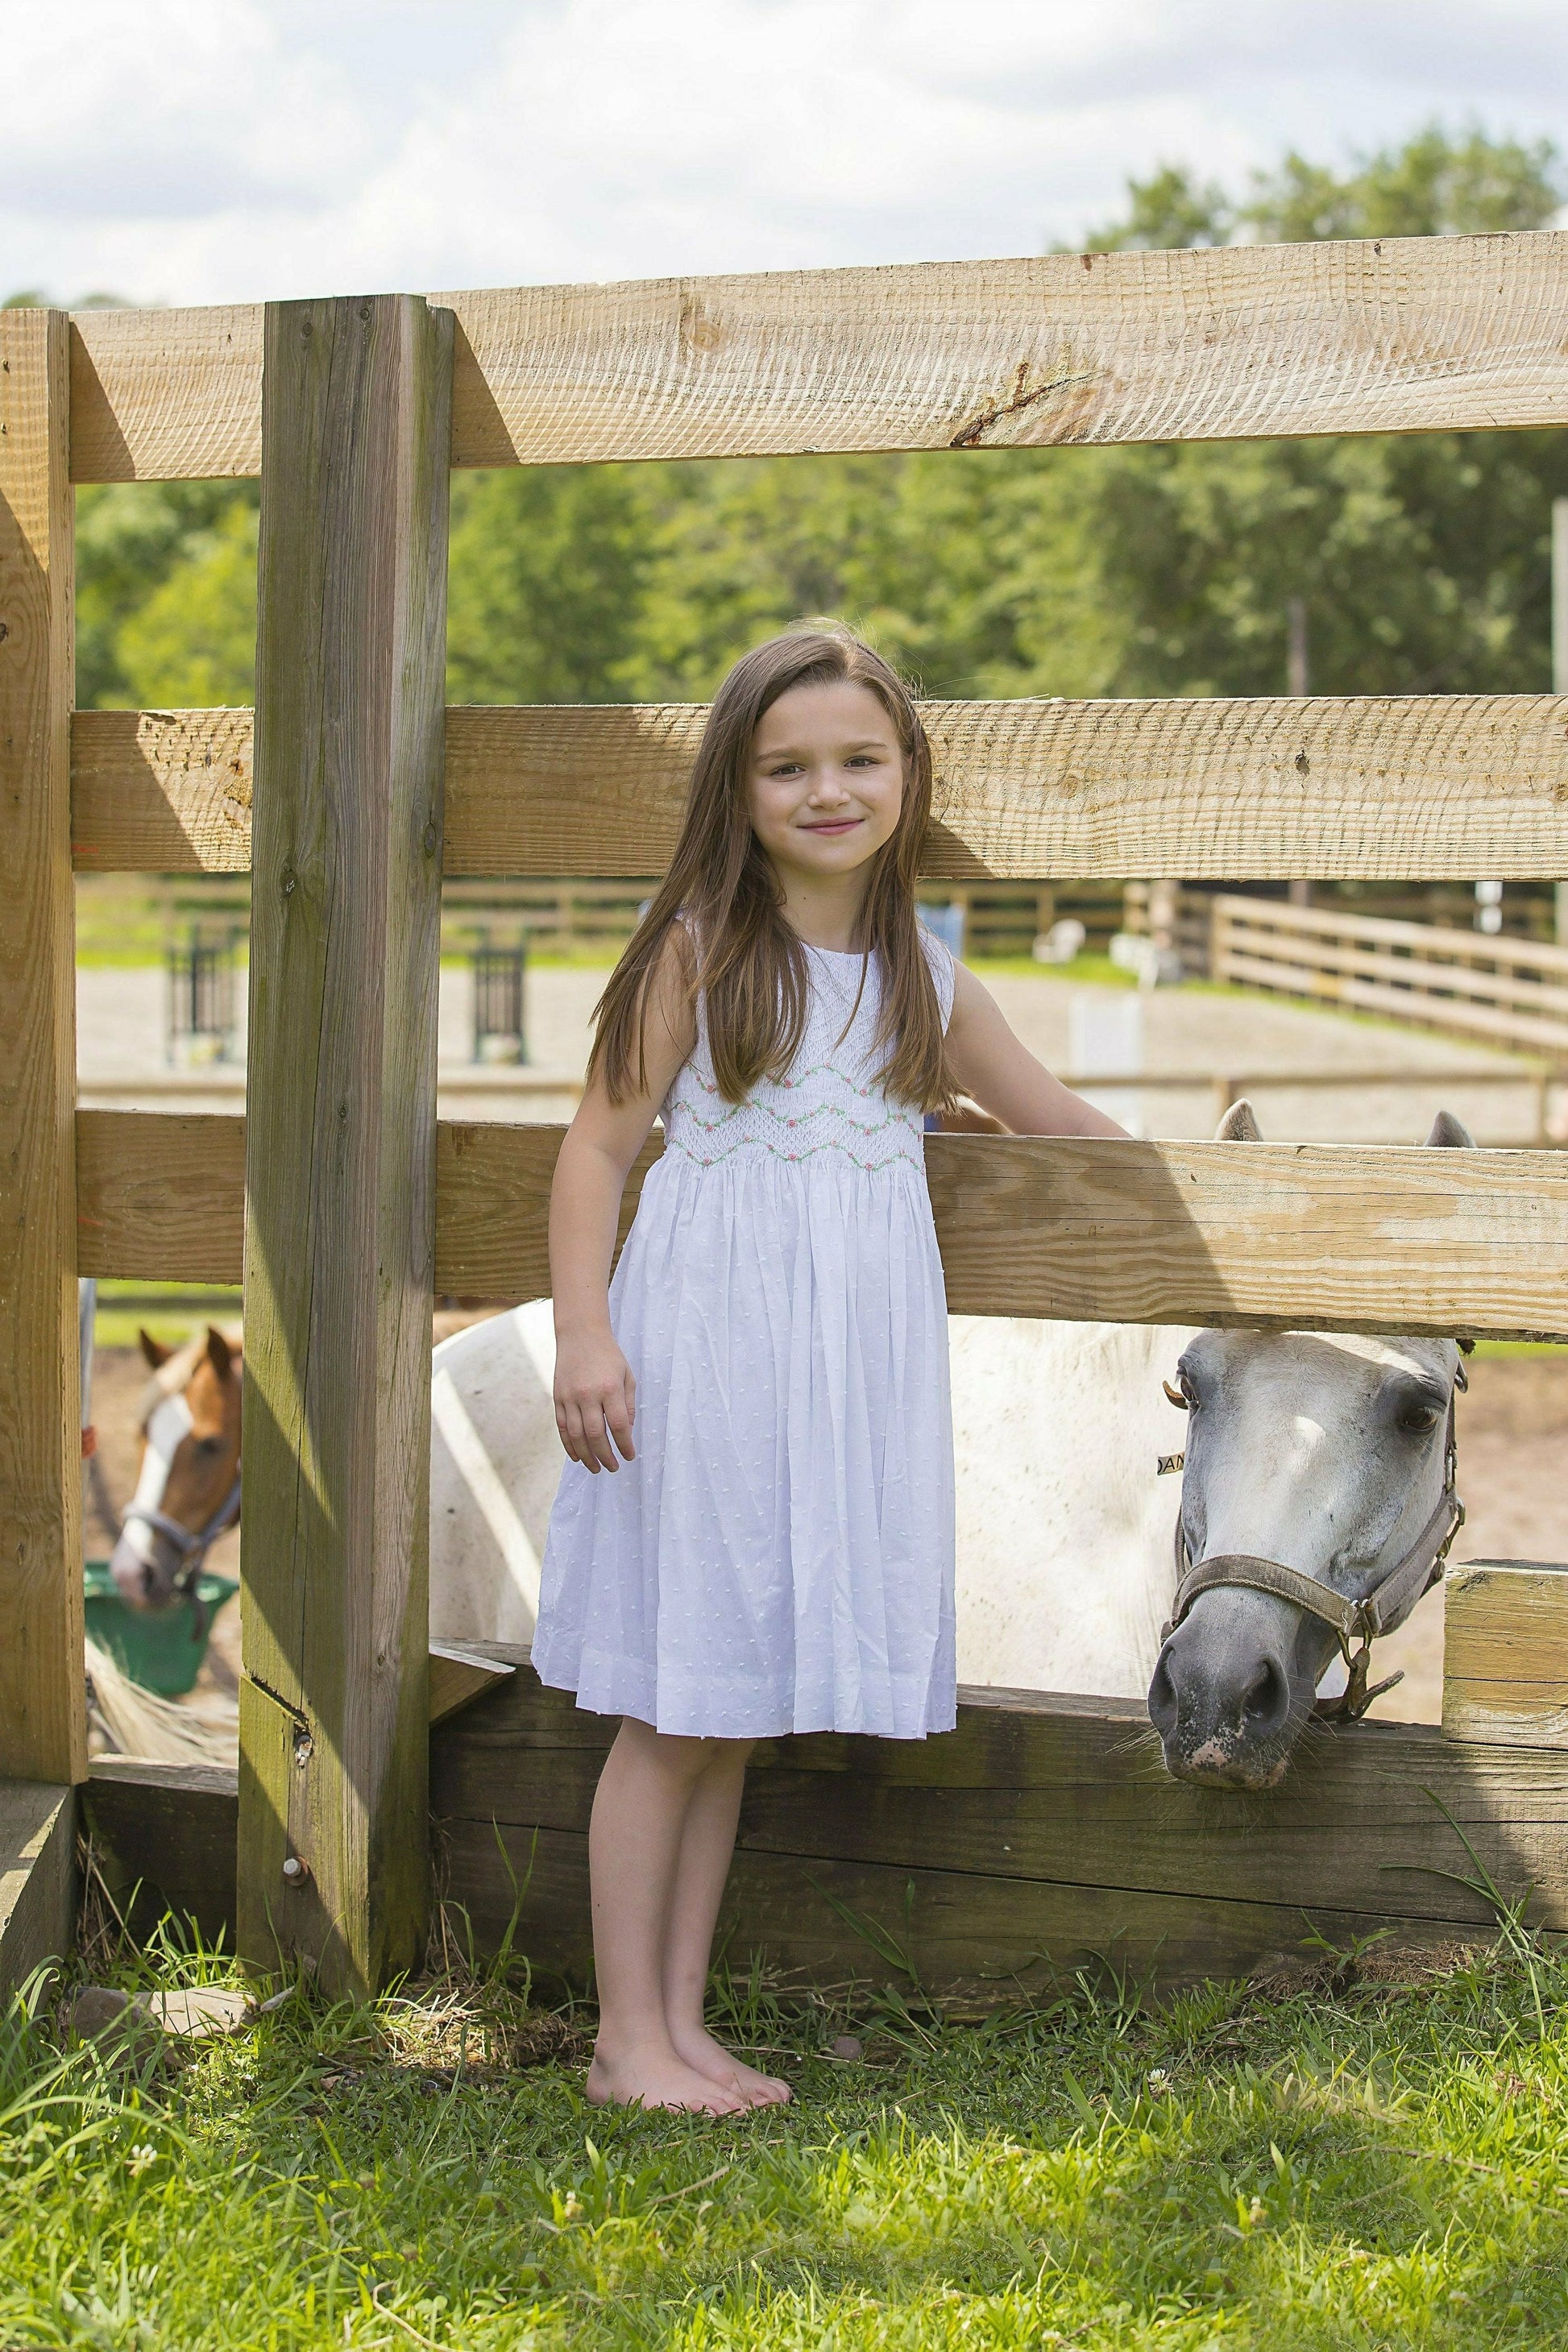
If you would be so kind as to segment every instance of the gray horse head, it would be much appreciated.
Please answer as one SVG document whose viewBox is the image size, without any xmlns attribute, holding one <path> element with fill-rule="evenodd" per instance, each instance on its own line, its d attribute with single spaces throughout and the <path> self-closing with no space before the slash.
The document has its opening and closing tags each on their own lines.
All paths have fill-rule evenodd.
<svg viewBox="0 0 1568 2352">
<path fill-rule="evenodd" d="M 1419 1540 L 1444 1501 L 1451 1398 L 1459 1371 L 1459 1349 L 1448 1339 L 1205 1330 L 1188 1346 L 1180 1361 L 1181 1390 L 1190 1410 L 1182 1512 L 1188 1556 L 1194 1564 L 1237 1554 L 1294 1570 L 1351 1601 L 1362 1601 Z M 1313 1710 L 1319 1684 L 1342 1646 L 1331 1625 L 1279 1593 L 1228 1586 L 1201 1591 L 1163 1643 L 1150 1687 L 1149 1708 L 1170 1772 L 1184 1780 L 1236 1790 L 1277 1784 Z M 1442 1113 L 1427 1140 L 1434 1146 L 1470 1146 L 1474 1139 L 1458 1121 Z M 1259 1139 L 1250 1105 L 1228 1112 L 1221 1139 Z"/>
</svg>

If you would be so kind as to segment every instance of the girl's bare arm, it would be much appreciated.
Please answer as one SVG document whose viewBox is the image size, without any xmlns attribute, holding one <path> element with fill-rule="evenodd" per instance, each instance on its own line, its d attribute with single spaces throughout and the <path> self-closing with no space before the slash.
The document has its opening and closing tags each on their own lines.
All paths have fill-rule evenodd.
<svg viewBox="0 0 1568 2352">
<path fill-rule="evenodd" d="M 948 1065 L 960 1087 L 1011 1131 L 1023 1134 L 1093 1136 L 1125 1139 L 1125 1129 L 1066 1087 L 1016 1037 L 992 996 L 965 966 L 957 964 L 953 1009 L 947 1034 Z"/>
<path fill-rule="evenodd" d="M 650 981 L 645 1023 L 645 1070 L 639 1088 L 613 1105 L 599 1076 L 589 1086 L 560 1150 L 552 1188 L 549 1240 L 557 1349 L 553 1392 L 558 1429 L 568 1455 L 592 1471 L 617 1468 L 617 1454 L 632 1460 L 636 1381 L 610 1324 L 608 1286 L 621 1201 L 627 1174 L 648 1134 L 670 1084 L 695 1043 L 694 1024 L 686 994 L 683 945 L 672 937 Z"/>
</svg>

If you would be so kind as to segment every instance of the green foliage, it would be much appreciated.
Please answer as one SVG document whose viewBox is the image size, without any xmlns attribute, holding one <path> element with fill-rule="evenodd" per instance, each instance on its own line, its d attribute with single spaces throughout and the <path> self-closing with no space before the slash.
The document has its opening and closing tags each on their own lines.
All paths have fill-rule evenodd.
<svg viewBox="0 0 1568 2352">
<path fill-rule="evenodd" d="M 448 628 L 450 696 L 456 701 L 587 703 L 626 698 L 623 674 L 633 656 L 650 566 L 648 485 L 639 468 L 623 466 L 528 467 L 453 478 Z"/>
<path fill-rule="evenodd" d="M 88 487 L 78 492 L 78 702 L 84 707 L 173 707 L 247 703 L 254 684 L 256 484 L 224 481 Z"/>
<path fill-rule="evenodd" d="M 1358 157 L 1343 174 L 1290 151 L 1273 171 L 1254 172 L 1247 198 L 1233 197 L 1216 182 L 1201 182 L 1183 164 L 1162 164 L 1146 181 L 1129 180 L 1127 217 L 1086 237 L 1085 250 L 1160 249 L 1229 244 L 1242 235 L 1262 243 L 1530 231 L 1546 227 L 1568 194 L 1560 154 L 1547 139 L 1528 147 L 1510 138 L 1493 140 L 1475 127 L 1458 139 L 1433 122 L 1399 147 Z"/>
<path fill-rule="evenodd" d="M 1288 603 L 1306 604 L 1312 688 L 1338 692 L 1538 691 L 1549 683 L 1549 505 L 1568 491 L 1568 433 L 1545 431 L 1093 449 L 1025 450 L 513 469 L 454 478 L 448 689 L 455 701 L 580 701 L 707 697 L 733 657 L 764 634 L 810 614 L 835 613 L 865 630 L 937 695 L 1251 695 L 1282 690 Z M 248 700 L 253 678 L 255 486 L 217 483 L 89 489 L 80 494 L 79 700 L 150 705 Z M 1098 248 L 1538 228 L 1552 215 L 1565 186 L 1554 149 L 1432 126 L 1340 172 L 1292 153 L 1238 194 L 1172 164 L 1130 185 L 1126 217 L 1089 240 Z"/>
<path fill-rule="evenodd" d="M 1077 2346 L 1083 2352 L 1365 2352 L 1394 2344 L 1458 2352 L 1563 2342 L 1568 2322 L 1568 1963 L 1515 1931 L 1495 1953 L 1400 1971 L 1372 1952 L 1290 1993 L 1209 1983 L 1147 2013 L 1107 1976 L 977 2028 L 950 2024 L 898 1999 L 788 2008 L 755 1976 L 719 1989 L 714 2027 L 788 2074 L 797 2103 L 729 2122 L 587 2108 L 572 2028 L 497 1979 L 447 1980 L 366 2009 L 330 2008 L 302 1983 L 282 2008 L 183 2060 L 56 2047 L 45 2009 L 18 2010 L 0 2037 L 0 2332 L 7 2343 L 152 2352 L 313 2352 L 411 2343 L 485 2352 L 674 2346 L 686 2352 Z M 149 1961 L 101 1971 L 128 1987 L 224 1974 L 213 1956 L 181 1958 L 166 1934 Z M 849 2023 L 865 2038 L 859 2063 L 836 2063 L 826 2044 Z"/>
</svg>

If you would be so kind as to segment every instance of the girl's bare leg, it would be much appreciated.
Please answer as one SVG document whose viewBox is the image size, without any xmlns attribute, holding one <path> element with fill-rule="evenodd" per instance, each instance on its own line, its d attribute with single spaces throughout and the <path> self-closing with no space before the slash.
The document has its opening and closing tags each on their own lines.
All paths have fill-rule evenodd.
<svg viewBox="0 0 1568 2352">
<path fill-rule="evenodd" d="M 601 2020 L 585 2089 L 589 2100 L 721 2113 L 734 2113 L 751 2103 L 691 2064 L 675 2049 L 667 2022 L 662 1976 L 686 1822 L 696 1785 L 711 1759 L 711 1742 L 658 1735 L 649 1726 L 626 1718 L 601 1774 L 592 1814 L 589 1844 L 595 1949 Z"/>
<path fill-rule="evenodd" d="M 692 1790 L 681 1841 L 664 1950 L 664 2010 L 671 2042 L 680 2057 L 717 2084 L 753 2105 L 784 2104 L 793 2096 L 787 2084 L 743 2063 L 706 2032 L 704 2000 L 714 1930 L 731 1858 L 750 1741 L 704 1742 L 714 1753 Z"/>
</svg>

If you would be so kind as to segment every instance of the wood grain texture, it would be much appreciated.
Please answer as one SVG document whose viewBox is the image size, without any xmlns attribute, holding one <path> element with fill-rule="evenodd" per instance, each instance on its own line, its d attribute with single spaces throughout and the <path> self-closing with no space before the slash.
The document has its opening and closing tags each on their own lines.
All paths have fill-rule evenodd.
<svg viewBox="0 0 1568 2352">
<path fill-rule="evenodd" d="M 1568 1164 L 1560 1153 L 1500 1150 L 1453 1153 L 1410 1148 L 1093 1142 L 1077 1139 L 931 1136 L 925 1157 L 952 1312 L 1050 1318 L 1568 1339 Z M 103 1111 L 81 1114 L 83 1271 L 157 1279 L 236 1280 L 237 1120 Z M 444 1294 L 506 1301 L 547 1295 L 547 1199 L 563 1127 L 441 1123 L 437 1132 L 436 1287 Z M 634 1168 L 621 1212 L 623 1240 L 644 1174 L 660 1149 L 656 1135 Z"/>
<path fill-rule="evenodd" d="M 925 1160 L 952 1312 L 1121 1321 L 1406 1332 L 1568 1333 L 1568 1171 L 1559 1154 L 1493 1151 L 1448 1155 L 1405 1148 L 1142 1143 L 933 1135 Z M 547 1193 L 562 1130 L 544 1127 L 443 1127 L 438 1150 L 437 1286 L 444 1294 L 505 1298 L 547 1294 Z"/>
<path fill-rule="evenodd" d="M 76 871 L 247 873 L 251 858 L 253 712 L 240 709 L 155 711 L 78 711 L 72 719 L 72 852 Z"/>
<path fill-rule="evenodd" d="M 74 908 L 69 832 L 69 717 L 74 688 L 74 509 L 68 476 L 68 339 L 64 313 L 27 309 L 0 311 L 0 1776 L 69 1784 L 86 1773 L 86 1722 L 81 1665 L 80 1423 L 76 1255 Z"/>
<path fill-rule="evenodd" d="M 937 814 L 924 864 L 928 875 L 958 881 L 1181 874 L 1193 879 L 1333 877 L 1551 877 L 1568 870 L 1568 698 L 1436 697 L 937 703 L 921 705 L 934 752 Z M 455 707 L 447 712 L 446 871 L 452 876 L 617 876 L 658 870 L 673 849 L 705 706 Z M 78 869 L 241 872 L 249 865 L 250 769 L 247 712 L 78 713 L 73 732 L 73 823 Z"/>
<path fill-rule="evenodd" d="M 81 1275 L 233 1284 L 242 1279 L 244 1241 L 245 1120 L 233 1116 L 81 1110 L 76 1114 L 78 1254 Z"/>
<path fill-rule="evenodd" d="M 1446 1595 L 1443 1729 L 1451 1739 L 1568 1749 L 1568 1567 L 1528 1561 L 1471 1561 L 1449 1572 Z"/>
<path fill-rule="evenodd" d="M 520 1151 L 506 1146 L 501 1125 L 441 1122 L 438 1129 L 436 1287 L 442 1296 L 524 1298 L 549 1295 L 548 1225 L 550 1188 L 564 1127 L 542 1125 L 512 1129 L 530 1139 Z M 617 1252 L 630 1229 L 643 1180 L 662 1151 L 661 1135 L 656 1129 L 634 1163 L 623 1197 L 616 1239 Z"/>
<path fill-rule="evenodd" d="M 1403 1944 L 1489 1936 L 1489 1912 L 1441 1874 L 1470 1866 L 1443 1802 L 1510 1894 L 1535 1881 L 1542 1921 L 1568 1919 L 1568 1758 L 1447 1745 L 1434 1727 L 1366 1724 L 1337 1733 L 1299 1757 L 1280 1790 L 1244 1802 L 1170 1781 L 1135 1703 L 972 1689 L 961 1691 L 957 1731 L 918 1744 L 824 1736 L 763 1744 L 751 1769 L 725 1916 L 732 1958 L 763 1949 L 773 1965 L 831 1978 L 894 1974 L 833 1903 L 847 1905 L 909 1953 L 928 1986 L 1002 2000 L 1110 1949 L 1169 1981 L 1205 1972 L 1236 1974 L 1301 1956 L 1311 1929 L 1344 1945 L 1374 1918 Z M 585 1852 L 588 1803 L 615 1723 L 578 1713 L 566 1695 L 542 1690 L 521 1652 L 495 1650 L 519 1668 L 513 1681 L 432 1735 L 431 1790 L 449 1894 L 467 1906 L 482 1938 L 499 1941 L 513 1900 L 495 1835 L 528 1895 L 520 1932 L 534 1963 L 580 1976 L 588 1957 Z"/>
<path fill-rule="evenodd" d="M 927 1985 L 990 2006 L 1016 2003 L 1021 1990 L 1048 1990 L 1053 1972 L 1096 1966 L 1108 1955 L 1167 1984 L 1203 1974 L 1236 1977 L 1272 1964 L 1300 1962 L 1309 1926 L 1299 1906 L 1062 1883 L 773 1853 L 743 1845 L 731 1879 L 724 1927 L 731 1957 L 763 1948 L 774 1961 L 818 1978 L 883 1980 L 897 1974 L 830 1905 L 829 1894 L 890 1934 L 914 1958 Z M 236 1860 L 237 1776 L 119 1760 L 95 1766 L 85 1797 L 95 1843 L 117 1888 L 144 1881 L 142 1916 L 166 1907 L 195 1919 L 209 1939 L 233 1930 Z M 536 1969 L 583 1979 L 589 1955 L 585 1836 L 502 1823 L 498 1835 L 518 1884 L 528 1886 L 521 1939 Z M 515 1900 L 491 1822 L 458 1815 L 437 1820 L 437 1868 L 446 1895 L 466 1906 L 484 1948 L 500 1944 Z M 1367 1914 L 1342 1905 L 1309 1915 L 1331 1944 L 1391 1928 L 1400 1948 L 1478 1938 L 1472 1924 L 1400 1913 L 1386 1882 L 1378 1906 Z"/>
<path fill-rule="evenodd" d="M 465 1707 L 515 1671 L 510 1664 L 487 1657 L 465 1643 L 432 1643 L 429 1648 L 427 1715 L 432 1727 Z"/>
<path fill-rule="evenodd" d="M 1543 425 L 1568 421 L 1561 354 L 1568 331 L 1568 238 L 1543 233 L 1076 256 L 437 294 L 458 319 L 452 457 L 458 465 L 1186 439 Z M 72 477 L 79 481 L 256 474 L 261 463 L 261 313 L 255 309 L 79 312 L 74 320 Z"/>
<path fill-rule="evenodd" d="M 435 1214 L 436 1064 L 451 320 L 411 297 L 268 306 L 259 567 L 255 872 L 252 899 L 245 1281 L 247 1379 L 239 1909 L 241 1950 L 262 1965 L 307 1957 L 333 1989 L 363 1995 L 416 1960 L 425 1902 L 429 1349 Z M 268 1736 L 273 1713 L 293 1727 L 287 1740 Z"/>
<path fill-rule="evenodd" d="M 122 1907 L 136 1899 L 127 1922 L 137 1934 L 149 1932 L 166 1910 L 182 1922 L 192 1919 L 210 1944 L 221 1935 L 232 1950 L 235 1932 L 238 1777 L 233 1768 L 164 1764 L 143 1759 L 95 1759 L 82 1796 L 83 1823 L 92 1840 L 95 1862 Z"/>
<path fill-rule="evenodd" d="M 1433 1801 L 1440 1801 L 1513 1883 L 1538 1885 L 1544 1919 L 1568 1923 L 1568 1759 L 1551 1753 L 1532 1759 L 1448 1745 L 1435 1727 L 1370 1724 L 1347 1729 L 1300 1752 L 1285 1782 L 1258 1807 L 1170 1780 L 1142 1703 L 972 1689 L 962 1691 L 957 1731 L 922 1743 L 881 1743 L 834 1734 L 763 1744 L 756 1751 L 742 1819 L 741 1843 L 758 1851 L 1265 1903 L 1372 1910 L 1388 1907 L 1393 1874 L 1424 1864 L 1452 1865 L 1461 1847 Z M 612 1723 L 593 1741 L 570 1737 L 571 1697 L 542 1690 L 526 1664 L 516 1678 L 432 1742 L 432 1810 L 440 1816 L 584 1833 Z M 1416 1866 L 1397 1893 L 1402 1916 L 1488 1922 L 1487 1906 Z"/>
<path fill-rule="evenodd" d="M 0 1999 L 9 1998 L 46 1960 L 68 1958 L 75 1943 L 77 1874 L 75 1849 L 76 1801 L 74 1789 L 32 1780 L 0 1780 Z"/>
<path fill-rule="evenodd" d="M 1363 1937 L 1392 1937 L 1395 1951 L 1489 1942 L 1493 1932 L 1457 1920 L 1406 1918 L 1390 1895 L 1374 1913 L 1252 1904 L 1229 1898 L 1146 1894 L 1114 1888 L 770 1853 L 737 1847 L 721 1914 L 717 1940 L 732 1968 L 743 1972 L 754 1955 L 784 1978 L 786 1990 L 812 1984 L 916 1987 L 887 1948 L 904 1954 L 923 1990 L 984 2011 L 1073 1987 L 1080 1971 L 1100 1981 L 1126 1975 L 1161 1990 L 1202 1979 L 1231 1979 L 1310 1966 L 1322 1941 L 1345 1949 Z M 558 1977 L 579 1990 L 588 1981 L 592 1955 L 586 1834 L 442 1819 L 437 1822 L 438 1887 L 468 1917 L 481 1952 L 499 1948 L 521 1886 L 515 1940 L 540 1976 Z"/>
</svg>

